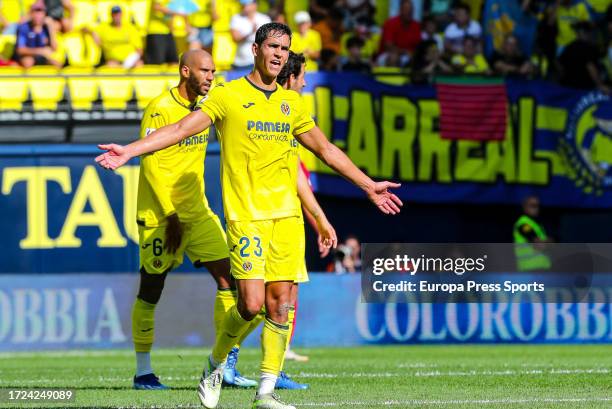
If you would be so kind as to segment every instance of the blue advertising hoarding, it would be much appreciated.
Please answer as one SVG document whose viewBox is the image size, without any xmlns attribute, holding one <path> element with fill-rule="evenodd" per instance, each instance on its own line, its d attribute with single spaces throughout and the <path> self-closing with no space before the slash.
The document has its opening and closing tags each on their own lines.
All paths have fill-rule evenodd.
<svg viewBox="0 0 612 409">
<path fill-rule="evenodd" d="M 612 289 L 602 293 L 597 302 L 571 303 L 549 302 L 544 297 L 532 299 L 530 303 L 501 302 L 462 304 L 407 303 L 400 294 L 396 301 L 383 304 L 366 304 L 361 301 L 360 275 L 311 274 L 311 282 L 301 285 L 296 329 L 292 346 L 349 346 L 373 344 L 480 343 L 612 343 Z M 0 293 L 0 351 L 91 348 L 131 348 L 131 308 L 137 288 L 137 274 L 49 274 L 45 275 L 3 275 Z M 156 310 L 156 347 L 211 347 L 214 337 L 212 317 L 215 288 L 214 282 L 208 274 L 173 273 L 168 277 L 164 294 Z M 257 330 L 244 343 L 248 346 L 260 346 Z"/>
</svg>

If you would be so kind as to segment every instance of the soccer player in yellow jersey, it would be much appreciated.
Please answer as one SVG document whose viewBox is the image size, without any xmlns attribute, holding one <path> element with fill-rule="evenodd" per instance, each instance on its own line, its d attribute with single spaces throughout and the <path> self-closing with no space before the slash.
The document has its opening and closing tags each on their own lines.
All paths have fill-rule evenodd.
<svg viewBox="0 0 612 409">
<path fill-rule="evenodd" d="M 275 80 L 287 60 L 291 41 L 291 30 L 284 24 L 268 23 L 258 29 L 252 47 L 255 63 L 254 70 L 244 77 L 213 88 L 200 110 L 193 112 L 177 123 L 163 127 L 144 138 L 125 146 L 113 144 L 98 146 L 107 152 L 95 158 L 101 167 L 116 169 L 133 157 L 165 148 L 203 131 L 214 122 L 221 142 L 222 156 L 222 188 L 232 273 L 238 290 L 237 305 L 228 312 L 205 368 L 197 393 L 205 408 L 215 408 L 218 404 L 226 356 L 265 304 L 266 315 L 261 337 L 262 351 L 261 378 L 253 404 L 254 409 L 294 409 L 272 393 L 283 361 L 288 333 L 288 315 L 291 288 L 304 257 L 304 247 L 297 236 L 304 234 L 299 215 L 300 208 L 296 193 L 298 166 L 298 142 L 317 155 L 322 161 L 365 191 L 369 199 L 385 214 L 397 214 L 402 204 L 399 198 L 388 189 L 400 186 L 389 181 L 375 182 L 356 167 L 344 153 L 327 139 L 308 114 L 298 93 L 279 87 Z M 332 237 L 324 237 L 328 243 Z"/>
<path fill-rule="evenodd" d="M 137 221 L 139 228 L 140 262 L 140 287 L 132 312 L 132 330 L 137 364 L 134 389 L 167 389 L 152 372 L 150 354 L 154 338 L 154 315 L 156 305 L 160 298 L 167 273 L 182 264 L 185 252 L 195 267 L 206 267 L 215 279 L 218 289 L 215 301 L 214 318 L 217 330 L 226 313 L 235 303 L 231 286 L 229 256 L 225 235 L 218 218 L 209 207 L 204 190 L 204 162 L 208 139 L 208 130 L 195 134 L 175 145 L 142 157 L 137 204 Z M 208 92 L 214 78 L 215 66 L 209 53 L 201 51 L 188 51 L 181 57 L 179 85 L 161 94 L 148 105 L 143 115 L 141 130 L 142 139 L 157 129 L 180 120 L 194 110 L 198 109 L 198 104 Z M 257 382 L 245 380 L 237 374 L 240 386 L 255 386 Z"/>
</svg>

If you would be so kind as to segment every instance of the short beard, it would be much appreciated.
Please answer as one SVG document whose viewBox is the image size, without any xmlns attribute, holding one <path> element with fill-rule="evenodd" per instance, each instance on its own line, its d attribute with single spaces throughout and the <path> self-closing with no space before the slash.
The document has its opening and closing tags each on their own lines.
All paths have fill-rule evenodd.
<svg viewBox="0 0 612 409">
<path fill-rule="evenodd" d="M 202 96 L 204 95 L 200 89 L 200 85 L 195 78 L 195 77 L 190 76 L 187 80 L 187 87 L 190 91 L 196 95 Z"/>
</svg>

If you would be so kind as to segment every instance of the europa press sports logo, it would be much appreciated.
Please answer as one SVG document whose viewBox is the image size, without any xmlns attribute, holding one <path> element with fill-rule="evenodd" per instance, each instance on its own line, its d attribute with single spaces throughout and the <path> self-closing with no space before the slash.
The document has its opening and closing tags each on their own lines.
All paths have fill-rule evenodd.
<svg viewBox="0 0 612 409">
<path fill-rule="evenodd" d="M 289 116 L 291 111 L 290 112 L 290 107 L 288 103 L 286 101 L 282 101 L 280 107 L 281 111 L 285 116 Z"/>
<path fill-rule="evenodd" d="M 560 143 L 561 157 L 565 160 L 569 178 L 575 181 L 576 186 L 586 193 L 600 195 L 604 189 L 612 188 L 612 101 L 609 96 L 598 93 L 589 93 L 579 101 L 571 112 L 566 132 Z"/>
</svg>

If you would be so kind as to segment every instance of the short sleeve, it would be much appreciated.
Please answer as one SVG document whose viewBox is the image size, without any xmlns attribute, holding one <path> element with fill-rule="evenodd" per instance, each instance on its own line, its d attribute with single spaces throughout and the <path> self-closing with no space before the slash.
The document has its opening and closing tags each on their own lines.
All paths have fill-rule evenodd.
<svg viewBox="0 0 612 409">
<path fill-rule="evenodd" d="M 144 138 L 156 130 L 168 124 L 168 120 L 166 111 L 158 107 L 155 101 L 152 101 L 146 108 L 143 114 L 141 122 L 140 138 Z"/>
<path fill-rule="evenodd" d="M 223 84 L 218 84 L 209 92 L 207 98 L 202 102 L 201 106 L 201 110 L 208 115 L 213 123 L 217 121 L 221 120 L 226 116 L 227 112 L 227 87 Z"/>
<path fill-rule="evenodd" d="M 315 122 L 306 110 L 301 98 L 296 100 L 295 110 L 296 108 L 296 113 L 295 120 L 293 126 L 293 135 L 299 135 L 309 131 L 315 126 Z"/>
</svg>

